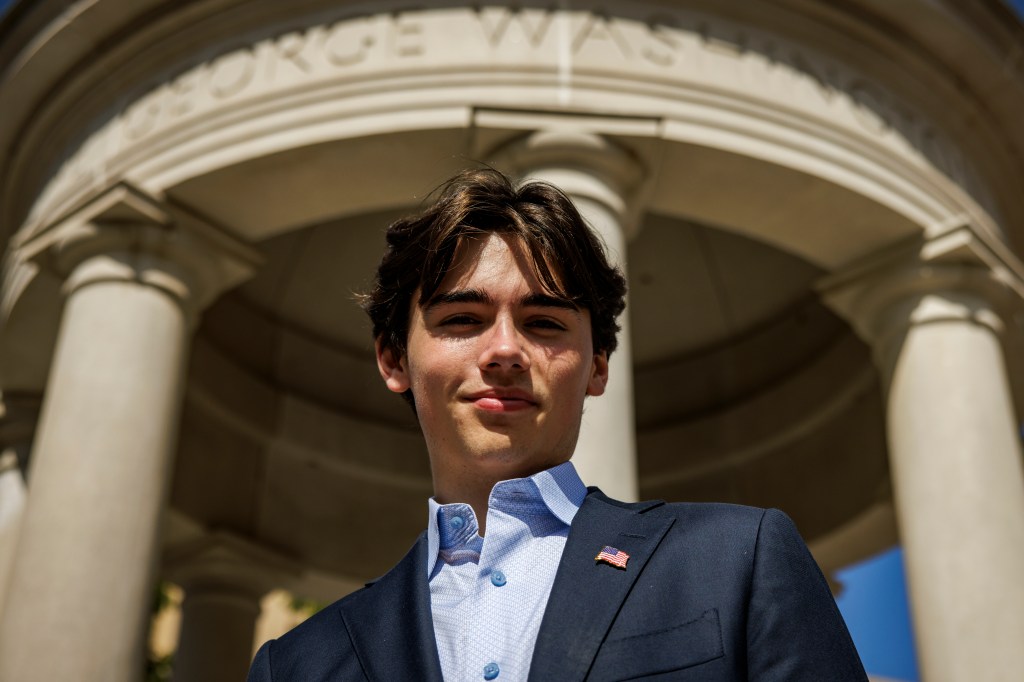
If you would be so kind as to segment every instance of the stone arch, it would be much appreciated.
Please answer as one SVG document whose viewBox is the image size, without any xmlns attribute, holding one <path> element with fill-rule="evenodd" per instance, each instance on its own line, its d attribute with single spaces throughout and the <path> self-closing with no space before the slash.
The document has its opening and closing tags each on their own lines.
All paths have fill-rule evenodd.
<svg viewBox="0 0 1024 682">
<path fill-rule="evenodd" d="M 166 17 L 111 52 L 103 66 L 135 74 L 120 97 L 100 99 L 87 89 L 88 76 L 48 104 L 23 132 L 35 157 L 17 156 L 18 181 L 35 199 L 21 230 L 31 233 L 113 180 L 125 179 L 156 195 L 195 197 L 203 178 L 218 182 L 248 174 L 248 186 L 270 191 L 268 165 L 297 162 L 376 187 L 391 186 L 394 196 L 422 192 L 423 166 L 455 165 L 486 156 L 502 138 L 551 115 L 633 144 L 655 178 L 649 201 L 655 207 L 750 233 L 832 268 L 849 257 L 849 235 L 870 234 L 873 246 L 965 216 L 986 231 L 998 235 L 1002 210 L 975 167 L 974 137 L 956 137 L 955 122 L 936 107 L 943 93 L 929 90 L 922 75 L 864 60 L 857 71 L 837 55 L 850 46 L 838 33 L 811 38 L 803 18 L 785 33 L 776 20 L 638 4 L 608 10 L 598 2 L 563 11 L 542 4 L 478 9 L 451 3 L 438 10 L 356 13 L 342 6 L 289 18 L 268 16 L 238 36 L 213 38 L 223 17 L 200 24 L 208 42 L 202 51 L 172 54 L 165 43 L 186 26 Z M 360 204 L 323 206 L 323 196 L 303 196 L 293 203 L 324 208 L 318 215 L 297 215 L 270 225 L 222 223 L 240 235 L 258 240 L 267 233 L 360 209 Z M 787 234 L 784 218 L 772 224 L 770 198 L 780 192 L 795 198 L 822 238 L 808 245 Z M 373 182 L 375 163 L 397 148 L 412 179 L 408 187 L 386 162 L 377 172 L 389 182 Z M 212 216 L 224 215 L 205 195 L 195 208 Z M 362 185 L 355 194 L 368 203 L 376 193 Z M 458 47 L 445 42 L 446 31 L 463 36 Z M 429 150 L 442 148 L 455 157 L 450 164 Z M 728 192 L 731 212 L 722 210 L 721 193 Z M 355 158 L 351 166 L 324 157 Z M 825 37 L 839 41 L 830 55 Z M 305 182 L 298 191 L 317 192 Z M 148 31 L 154 43 L 141 45 Z"/>
</svg>

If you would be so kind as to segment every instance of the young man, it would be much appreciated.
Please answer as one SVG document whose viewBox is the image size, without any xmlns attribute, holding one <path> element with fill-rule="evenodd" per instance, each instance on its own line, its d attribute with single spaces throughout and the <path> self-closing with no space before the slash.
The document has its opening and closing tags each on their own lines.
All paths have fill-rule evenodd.
<svg viewBox="0 0 1024 682">
<path fill-rule="evenodd" d="M 618 502 L 583 486 L 571 463 L 586 398 L 604 393 L 626 284 L 568 198 L 551 186 L 531 183 L 518 189 L 498 171 L 467 171 L 451 180 L 431 207 L 388 228 L 388 247 L 365 305 L 373 321 L 378 366 L 388 389 L 405 396 L 416 412 L 430 455 L 435 495 L 429 502 L 428 528 L 404 559 L 380 580 L 330 606 L 282 638 L 262 646 L 253 664 L 249 681 L 390 680 L 768 680 L 861 681 L 867 678 L 825 581 L 791 522 L 781 512 L 728 505 Z"/>
</svg>

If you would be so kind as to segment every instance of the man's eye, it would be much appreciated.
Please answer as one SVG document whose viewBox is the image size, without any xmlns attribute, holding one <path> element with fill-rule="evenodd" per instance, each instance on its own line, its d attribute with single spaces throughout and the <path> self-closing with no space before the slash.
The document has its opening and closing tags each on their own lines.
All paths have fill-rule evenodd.
<svg viewBox="0 0 1024 682">
<path fill-rule="evenodd" d="M 442 320 L 441 325 L 446 326 L 455 326 L 476 324 L 477 320 L 474 316 L 460 314 L 447 317 Z"/>
<path fill-rule="evenodd" d="M 527 326 L 537 329 L 552 330 L 565 330 L 566 328 L 563 324 L 553 319 L 547 318 L 541 318 L 539 319 L 533 320 L 527 323 Z"/>
</svg>

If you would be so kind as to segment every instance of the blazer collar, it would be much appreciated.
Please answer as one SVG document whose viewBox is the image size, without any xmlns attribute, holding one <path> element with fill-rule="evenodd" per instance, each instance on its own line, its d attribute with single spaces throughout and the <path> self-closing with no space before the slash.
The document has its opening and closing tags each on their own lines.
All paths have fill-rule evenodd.
<svg viewBox="0 0 1024 682">
<path fill-rule="evenodd" d="M 359 660 L 369 680 L 419 679 L 429 682 L 443 682 L 433 628 L 429 588 L 423 568 L 427 559 L 427 540 L 424 532 L 400 563 L 376 582 L 344 602 L 341 606 L 342 617 Z"/>
<path fill-rule="evenodd" d="M 645 516 L 645 512 L 665 503 L 623 504 L 609 499 L 593 487 L 573 522 L 540 628 L 529 674 L 529 681 L 558 680 L 568 682 L 584 679 L 621 606 L 648 560 L 674 521 L 672 517 Z M 607 544 L 630 554 L 625 570 L 607 564 L 595 562 L 595 557 Z"/>
</svg>

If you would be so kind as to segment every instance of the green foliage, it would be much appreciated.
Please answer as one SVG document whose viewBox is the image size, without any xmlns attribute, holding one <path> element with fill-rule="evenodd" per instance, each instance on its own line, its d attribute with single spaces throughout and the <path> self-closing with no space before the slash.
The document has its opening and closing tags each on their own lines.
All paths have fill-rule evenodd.
<svg viewBox="0 0 1024 682">
<path fill-rule="evenodd" d="M 156 656 L 151 650 L 147 656 L 145 676 L 145 682 L 170 682 L 172 674 L 174 653 L 160 657 Z"/>
<path fill-rule="evenodd" d="M 170 682 L 172 674 L 174 653 L 170 653 L 160 657 L 151 649 L 147 649 L 144 682 Z M 155 586 L 151 607 L 151 615 L 155 617 L 158 613 L 173 603 L 167 583 L 162 581 Z"/>
<path fill-rule="evenodd" d="M 151 615 L 155 616 L 161 611 L 172 603 L 172 600 L 169 591 L 167 582 L 161 581 L 155 586 L 151 606 Z"/>
<path fill-rule="evenodd" d="M 327 606 L 327 604 L 313 599 L 292 595 L 289 606 L 291 610 L 304 615 L 308 617 L 313 615 Z"/>
</svg>

